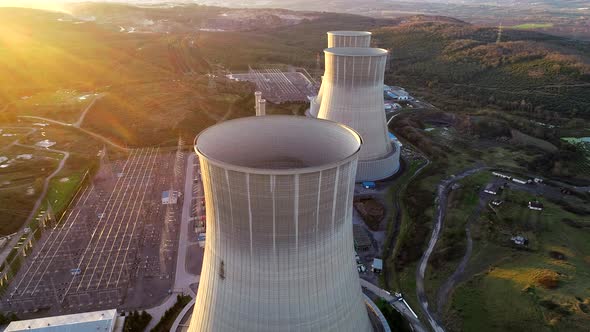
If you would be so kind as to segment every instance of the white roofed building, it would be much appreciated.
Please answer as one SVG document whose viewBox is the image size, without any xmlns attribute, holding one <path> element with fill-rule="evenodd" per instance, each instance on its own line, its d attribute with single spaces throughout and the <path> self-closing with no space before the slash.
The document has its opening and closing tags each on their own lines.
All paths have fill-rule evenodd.
<svg viewBox="0 0 590 332">
<path fill-rule="evenodd" d="M 104 331 L 109 332 L 122 330 L 123 320 L 117 324 L 117 313 L 115 309 L 98 311 L 67 315 L 49 317 L 36 319 L 17 321 L 11 322 L 5 330 L 5 332 L 22 331 L 39 331 L 74 332 L 93 332 Z"/>
</svg>

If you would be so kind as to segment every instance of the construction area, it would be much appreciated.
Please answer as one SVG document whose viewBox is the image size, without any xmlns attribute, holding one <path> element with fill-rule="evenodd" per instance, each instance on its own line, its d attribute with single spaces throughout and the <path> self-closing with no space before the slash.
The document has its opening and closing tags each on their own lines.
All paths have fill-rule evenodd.
<svg viewBox="0 0 590 332">
<path fill-rule="evenodd" d="M 248 73 L 229 74 L 227 77 L 233 80 L 251 82 L 256 84 L 257 90 L 262 92 L 262 97 L 273 103 L 278 104 L 286 102 L 309 102 L 308 96 L 316 96 L 319 86 L 307 73 L 296 70 L 292 68 L 286 71 L 278 67 L 268 66 L 270 67 L 253 68 L 249 68 Z"/>
<path fill-rule="evenodd" d="M 173 283 L 181 208 L 180 204 L 162 204 L 162 196 L 165 191 L 178 195 L 177 190 L 182 187 L 186 157 L 180 150 L 154 147 L 130 150 L 127 160 L 103 161 L 98 174 L 88 184 L 80 188 L 60 221 L 46 227 L 41 238 L 23 264 L 3 295 L 0 304 L 0 311 L 21 314 L 44 312 L 48 314 L 82 312 L 116 307 L 120 309 L 149 307 L 156 304 L 169 294 Z"/>
</svg>

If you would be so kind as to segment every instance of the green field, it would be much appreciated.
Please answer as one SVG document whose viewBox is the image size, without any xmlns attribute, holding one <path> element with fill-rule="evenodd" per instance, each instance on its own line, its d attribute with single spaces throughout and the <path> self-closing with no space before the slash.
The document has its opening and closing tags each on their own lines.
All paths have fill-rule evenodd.
<svg viewBox="0 0 590 332">
<path fill-rule="evenodd" d="M 509 27 L 513 29 L 529 30 L 538 29 L 551 28 L 555 25 L 552 23 L 524 23 L 526 24 L 522 24 Z"/>
<path fill-rule="evenodd" d="M 447 324 L 453 331 L 504 331 L 511 330 L 534 331 L 585 331 L 590 321 L 590 240 L 590 225 L 585 218 L 565 211 L 558 205 L 542 199 L 546 209 L 542 212 L 529 210 L 526 206 L 526 202 L 535 198 L 525 194 L 508 191 L 503 196 L 505 203 L 496 209 L 498 214 L 488 211 L 474 226 L 475 249 L 467 270 L 468 280 L 456 289 L 449 309 L 445 314 Z M 510 244 L 509 237 L 516 234 L 526 236 L 529 241 L 528 248 L 524 250 Z"/>
</svg>

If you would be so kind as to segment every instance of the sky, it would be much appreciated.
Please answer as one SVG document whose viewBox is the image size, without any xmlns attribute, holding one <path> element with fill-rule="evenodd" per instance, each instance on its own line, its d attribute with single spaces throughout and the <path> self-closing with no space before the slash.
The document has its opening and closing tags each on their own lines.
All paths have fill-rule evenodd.
<svg viewBox="0 0 590 332">
<path fill-rule="evenodd" d="M 64 11 L 62 3 L 73 2 L 83 2 L 87 1 L 104 2 L 113 2 L 150 3 L 157 3 L 164 2 L 167 0 L 0 0 L 0 7 L 22 7 L 44 9 L 49 10 L 60 11 Z M 173 0 L 172 1 L 180 2 L 182 1 Z"/>
</svg>

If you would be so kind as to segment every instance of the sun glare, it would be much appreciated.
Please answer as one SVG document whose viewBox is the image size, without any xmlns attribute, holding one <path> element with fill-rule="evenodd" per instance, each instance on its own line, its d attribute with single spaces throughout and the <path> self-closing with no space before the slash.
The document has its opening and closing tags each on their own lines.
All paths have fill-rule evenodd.
<svg viewBox="0 0 590 332">
<path fill-rule="evenodd" d="M 61 1 L 47 0 L 0 0 L 0 7 L 19 7 L 41 9 L 46 10 L 63 12 L 67 12 Z"/>
</svg>

